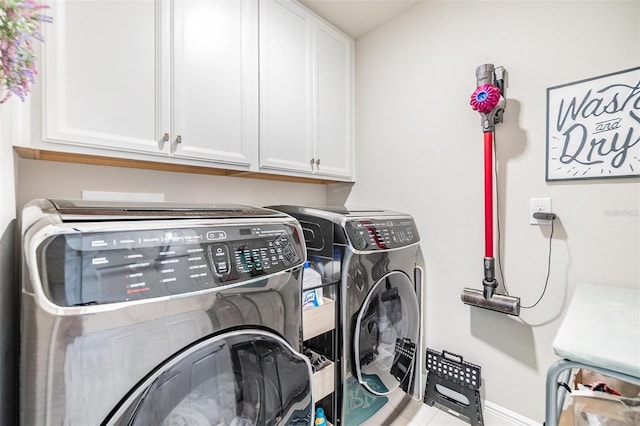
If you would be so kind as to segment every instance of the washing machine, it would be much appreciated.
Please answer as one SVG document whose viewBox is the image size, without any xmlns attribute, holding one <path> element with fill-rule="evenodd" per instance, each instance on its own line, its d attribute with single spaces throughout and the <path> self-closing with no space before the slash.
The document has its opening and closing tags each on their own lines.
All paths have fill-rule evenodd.
<svg viewBox="0 0 640 426">
<path fill-rule="evenodd" d="M 339 280 L 340 335 L 342 359 L 339 364 L 342 381 L 340 419 L 343 425 L 386 423 L 387 419 L 381 416 L 387 404 L 397 403 L 404 397 L 423 400 L 426 378 L 424 330 L 422 326 L 424 287 L 424 263 L 419 244 L 420 240 L 415 221 L 410 215 L 394 211 L 370 209 L 362 210 L 332 207 L 271 206 L 298 219 L 303 229 L 309 260 L 321 274 L 326 282 Z"/>
<path fill-rule="evenodd" d="M 281 212 L 245 206 L 190 205 L 167 203 L 118 203 L 36 199 L 24 207 L 22 217 L 22 299 L 20 416 L 22 425 L 303 425 L 312 424 L 314 404 L 311 391 L 311 365 L 302 353 L 301 274 L 306 255 L 301 228 L 296 220 Z"/>
</svg>

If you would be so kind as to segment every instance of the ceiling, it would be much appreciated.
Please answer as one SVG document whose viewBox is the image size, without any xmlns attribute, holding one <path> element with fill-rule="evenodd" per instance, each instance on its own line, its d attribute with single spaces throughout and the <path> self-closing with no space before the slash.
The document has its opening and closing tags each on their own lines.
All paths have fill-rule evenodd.
<svg viewBox="0 0 640 426">
<path fill-rule="evenodd" d="M 354 38 L 358 38 L 373 29 L 397 16 L 413 6 L 421 2 L 423 0 L 298 0 L 304 5 L 347 34 Z"/>
</svg>

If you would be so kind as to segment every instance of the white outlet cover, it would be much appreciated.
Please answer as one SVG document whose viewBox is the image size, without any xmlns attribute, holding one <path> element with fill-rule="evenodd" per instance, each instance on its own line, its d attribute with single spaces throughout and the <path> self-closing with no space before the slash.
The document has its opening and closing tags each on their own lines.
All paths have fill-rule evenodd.
<svg viewBox="0 0 640 426">
<path fill-rule="evenodd" d="M 535 219 L 532 215 L 536 212 L 552 213 L 551 198 L 530 198 L 529 221 L 531 225 L 550 225 L 552 220 L 545 220 Z"/>
</svg>

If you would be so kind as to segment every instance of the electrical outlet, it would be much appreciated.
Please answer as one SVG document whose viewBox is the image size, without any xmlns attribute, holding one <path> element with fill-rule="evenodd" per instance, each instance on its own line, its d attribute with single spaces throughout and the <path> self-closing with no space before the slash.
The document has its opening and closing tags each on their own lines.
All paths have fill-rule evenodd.
<svg viewBox="0 0 640 426">
<path fill-rule="evenodd" d="M 551 224 L 551 220 L 542 220 L 534 218 L 533 214 L 537 212 L 552 213 L 551 204 L 551 198 L 530 198 L 529 221 L 531 225 L 546 225 Z"/>
</svg>

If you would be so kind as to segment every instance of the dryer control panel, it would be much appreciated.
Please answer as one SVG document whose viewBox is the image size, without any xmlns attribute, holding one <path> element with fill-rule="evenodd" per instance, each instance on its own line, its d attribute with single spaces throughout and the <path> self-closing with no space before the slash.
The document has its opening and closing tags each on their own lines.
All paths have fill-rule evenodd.
<svg viewBox="0 0 640 426">
<path fill-rule="evenodd" d="M 379 219 L 360 219 L 348 221 L 345 226 L 346 231 L 350 244 L 357 250 L 385 250 L 399 248 L 419 242 L 419 235 L 414 220 L 410 218 L 394 219 Z"/>
<path fill-rule="evenodd" d="M 261 225 L 233 226 L 177 227 L 169 229 L 140 229 L 120 231 L 61 233 L 48 238 L 38 248 L 41 281 L 45 293 L 51 301 L 60 306 L 77 306 L 110 303 L 175 295 L 230 285 L 280 272 L 303 264 L 304 254 L 296 227 L 285 224 L 259 224 Z"/>
</svg>

